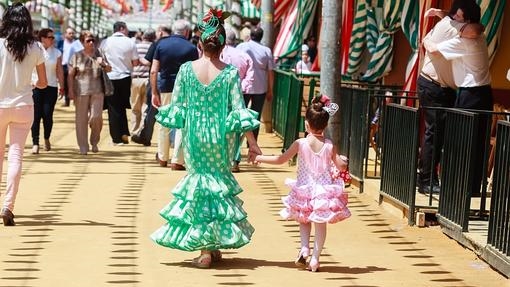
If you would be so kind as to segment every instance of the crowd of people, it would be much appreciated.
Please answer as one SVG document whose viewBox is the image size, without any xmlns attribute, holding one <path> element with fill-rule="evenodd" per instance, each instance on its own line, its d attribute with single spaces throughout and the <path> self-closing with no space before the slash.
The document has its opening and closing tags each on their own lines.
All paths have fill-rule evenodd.
<svg viewBox="0 0 510 287">
<path fill-rule="evenodd" d="M 6 191 L 1 214 L 5 226 L 15 225 L 13 210 L 20 179 L 24 147 L 28 132 L 32 131 L 32 154 L 39 154 L 41 119 L 43 123 L 44 151 L 55 149 L 50 142 L 54 108 L 59 95 L 64 98 L 64 106 L 74 105 L 76 138 L 79 154 L 97 153 L 103 121 L 103 110 L 107 109 L 110 138 L 115 147 L 131 142 L 150 147 L 155 123 L 159 122 L 156 161 L 159 166 L 187 172 L 172 192 L 174 199 L 159 212 L 166 223 L 150 236 L 154 241 L 163 246 L 186 251 L 200 251 L 200 255 L 192 261 L 196 267 L 207 268 L 222 258 L 222 249 L 239 248 L 249 243 L 254 230 L 238 196 L 242 191 L 232 172 L 240 172 L 241 146 L 245 137 L 248 145 L 247 161 L 253 163 L 281 164 L 298 155 L 298 179 L 286 181 L 291 191 L 283 200 L 282 217 L 300 223 L 301 246 L 295 264 L 316 272 L 325 241 L 327 224 L 342 221 L 350 216 L 342 177 L 336 174 L 348 171 L 348 158 L 339 155 L 335 146 L 324 134 L 330 117 L 337 112 L 339 106 L 324 95 L 319 95 L 312 100 L 305 113 L 306 138 L 295 141 L 286 152 L 278 156 L 264 156 L 257 143 L 261 115 L 265 103 L 272 100 L 274 59 L 270 48 L 262 44 L 263 30 L 256 25 L 239 33 L 224 28 L 224 21 L 228 14 L 214 8 L 206 12 L 194 30 L 184 18 L 174 21 L 172 26 L 160 26 L 156 31 L 149 29 L 136 39 L 130 38 L 127 23 L 114 22 L 112 35 L 101 41 L 89 30 L 80 31 L 78 39 L 74 39 L 75 31 L 68 27 L 62 40 L 56 44 L 54 31 L 46 28 L 34 33 L 30 13 L 22 3 L 15 3 L 5 10 L 0 27 L 0 69 L 0 162 L 0 174 L 3 164 L 7 130 L 10 134 Z M 444 114 L 427 107 L 452 107 L 491 110 L 492 106 L 488 55 L 480 19 L 480 7 L 473 1 L 454 1 L 451 11 L 446 14 L 438 10 L 429 10 L 428 15 L 443 18 L 424 39 L 426 54 L 418 83 L 420 103 L 425 109 L 426 130 L 420 157 L 420 190 L 424 192 L 438 192 L 439 178 L 437 171 L 442 143 Z M 309 71 L 317 53 L 314 37 L 310 37 L 300 51 L 302 59 L 296 68 L 300 72 Z M 313 253 L 309 248 L 312 223 L 315 229 Z M 112 83 L 113 94 L 106 93 L 106 80 Z M 131 109 L 131 125 L 128 120 L 127 109 Z M 477 183 L 481 180 L 481 173 L 475 175 Z M 477 148 L 485 143 L 477 142 Z M 471 192 L 477 192 L 476 184 Z"/>
<path fill-rule="evenodd" d="M 113 146 L 126 145 L 130 141 L 150 147 L 155 121 L 159 123 L 157 162 L 161 167 L 171 166 L 172 170 L 186 170 L 186 174 L 174 189 L 172 201 L 159 212 L 166 222 L 150 236 L 155 242 L 167 247 L 188 251 L 200 251 L 200 255 L 192 261 L 196 267 L 207 268 L 222 258 L 222 249 L 239 248 L 250 242 L 254 230 L 238 196 L 242 191 L 232 172 L 240 172 L 241 148 L 244 138 L 248 146 L 247 160 L 252 163 L 280 163 L 297 154 L 300 159 L 299 179 L 292 184 L 290 196 L 282 201 L 286 208 L 281 212 L 284 218 L 299 222 L 302 235 L 302 247 L 295 264 L 317 271 L 326 233 L 326 223 L 335 223 L 350 216 L 342 179 L 334 175 L 333 170 L 346 171 L 347 158 L 337 156 L 331 141 L 325 139 L 323 133 L 329 118 L 339 107 L 326 101 L 327 97 L 317 98 L 307 112 L 307 124 L 310 134 L 307 138 L 296 142 L 288 152 L 277 158 L 263 156 L 257 142 L 261 114 L 266 101 L 272 101 L 274 59 L 271 50 L 262 44 L 263 30 L 257 26 L 250 27 L 249 34 L 241 38 L 233 30 L 225 31 L 224 22 L 229 13 L 210 8 L 193 31 L 189 22 L 182 19 L 174 21 L 172 26 L 160 26 L 157 31 L 149 29 L 133 40 L 125 22 L 114 22 L 112 35 L 102 40 L 88 30 L 80 31 L 77 40 L 73 28 L 66 29 L 63 40 L 55 41 L 55 32 L 47 27 L 35 33 L 30 13 L 22 3 L 16 3 L 6 8 L 0 27 L 1 50 L 0 59 L 0 84 L 4 87 L 0 93 L 0 174 L 3 163 L 7 131 L 10 136 L 8 158 L 7 184 L 1 214 L 5 226 L 15 226 L 14 205 L 20 181 L 24 146 L 28 133 L 32 131 L 32 154 L 39 154 L 41 120 L 43 124 L 44 151 L 58 150 L 50 141 L 55 106 L 59 96 L 64 99 L 64 107 L 74 106 L 76 139 L 79 154 L 98 153 L 103 119 L 103 109 L 107 109 L 110 138 Z M 315 247 L 308 264 L 310 231 L 312 221 L 316 229 Z M 128 120 L 127 109 L 131 109 L 131 125 Z M 170 156 L 170 142 L 173 141 L 173 155 Z"/>
</svg>

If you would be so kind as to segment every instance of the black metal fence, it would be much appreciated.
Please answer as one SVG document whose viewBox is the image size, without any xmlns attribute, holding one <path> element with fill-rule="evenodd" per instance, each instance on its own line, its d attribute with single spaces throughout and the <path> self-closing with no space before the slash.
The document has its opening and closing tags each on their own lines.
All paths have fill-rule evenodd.
<svg viewBox="0 0 510 287">
<path fill-rule="evenodd" d="M 444 144 L 441 165 L 441 191 L 438 212 L 438 218 L 440 223 L 456 234 L 467 231 L 469 222 L 470 201 L 471 197 L 470 191 L 474 188 L 474 178 L 475 169 L 481 169 L 481 166 L 475 166 L 475 157 L 477 152 L 484 152 L 480 150 L 476 151 L 476 138 L 486 136 L 479 134 L 479 114 L 471 112 L 458 110 L 448 110 L 446 115 Z"/>
<path fill-rule="evenodd" d="M 293 72 L 288 72 L 281 70 L 275 70 L 274 95 L 272 125 L 275 133 L 282 137 L 284 142 L 283 146 L 283 150 L 285 150 L 298 138 L 301 118 L 301 111 L 303 95 L 303 81 L 298 78 Z"/>
<path fill-rule="evenodd" d="M 382 164 L 381 193 L 386 196 L 403 204 L 408 209 L 408 222 L 413 225 L 415 219 L 414 212 L 416 189 L 416 171 L 418 148 L 419 120 L 419 114 L 418 109 L 394 104 L 388 104 L 384 110 L 385 118 L 383 129 L 390 131 L 383 133 L 382 150 Z"/>
<path fill-rule="evenodd" d="M 497 125 L 496 142 L 494 170 L 494 178 L 492 188 L 488 235 L 488 242 L 489 248 L 495 249 L 493 251 L 499 252 L 510 257 L 510 122 L 499 121 Z"/>
</svg>

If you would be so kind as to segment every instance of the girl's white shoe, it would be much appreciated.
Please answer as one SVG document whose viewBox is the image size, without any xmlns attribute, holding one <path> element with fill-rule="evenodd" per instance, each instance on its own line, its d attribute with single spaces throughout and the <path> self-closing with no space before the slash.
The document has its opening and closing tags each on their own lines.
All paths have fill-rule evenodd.
<svg viewBox="0 0 510 287">
<path fill-rule="evenodd" d="M 309 248 L 303 247 L 302 247 L 299 252 L 297 257 L 295 261 L 295 265 L 299 267 L 305 267 L 306 265 L 307 259 L 309 256 Z"/>
</svg>

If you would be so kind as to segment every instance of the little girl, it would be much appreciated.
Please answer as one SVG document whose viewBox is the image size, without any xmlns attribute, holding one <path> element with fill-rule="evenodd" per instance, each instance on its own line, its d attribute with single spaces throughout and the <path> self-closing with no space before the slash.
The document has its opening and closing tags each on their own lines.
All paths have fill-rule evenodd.
<svg viewBox="0 0 510 287">
<path fill-rule="evenodd" d="M 341 177 L 332 178 L 332 170 L 335 166 L 339 171 L 347 170 L 348 162 L 346 156 L 338 156 L 332 142 L 324 137 L 324 131 L 327 126 L 329 118 L 338 110 L 338 105 L 331 103 L 328 97 L 324 95 L 313 98 L 306 112 L 305 119 L 305 126 L 309 136 L 295 141 L 286 152 L 278 156 L 257 155 L 255 162 L 274 164 L 283 164 L 298 153 L 298 161 L 297 180 L 286 179 L 286 184 L 292 188 L 289 195 L 282 198 L 285 208 L 279 213 L 283 218 L 296 220 L 300 225 L 301 248 L 295 261 L 297 266 L 306 266 L 307 258 L 310 254 L 309 245 L 312 221 L 314 223 L 315 233 L 313 253 L 307 268 L 313 272 L 319 269 L 319 259 L 326 237 L 326 224 L 339 222 L 349 217 L 350 213 L 347 207 L 348 196 L 344 192 L 344 183 Z"/>
</svg>

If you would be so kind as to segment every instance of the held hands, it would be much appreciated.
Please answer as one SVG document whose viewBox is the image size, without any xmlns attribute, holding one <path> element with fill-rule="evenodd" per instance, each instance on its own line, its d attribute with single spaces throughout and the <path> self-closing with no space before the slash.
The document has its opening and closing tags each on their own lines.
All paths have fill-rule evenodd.
<svg viewBox="0 0 510 287">
<path fill-rule="evenodd" d="M 254 144 L 250 144 L 249 146 L 248 159 L 248 163 L 251 163 L 255 165 L 259 163 L 256 160 L 257 155 L 261 155 L 262 153 L 262 152 L 256 142 Z"/>
</svg>

